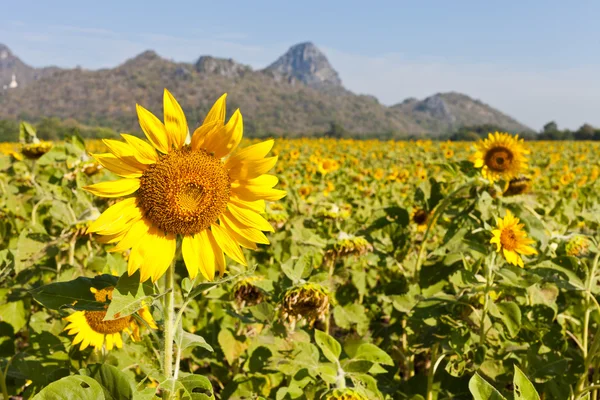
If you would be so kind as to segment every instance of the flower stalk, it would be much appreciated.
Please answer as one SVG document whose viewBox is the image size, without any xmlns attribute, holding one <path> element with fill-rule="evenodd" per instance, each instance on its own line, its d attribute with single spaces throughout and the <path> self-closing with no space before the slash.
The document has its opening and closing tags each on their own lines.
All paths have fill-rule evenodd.
<svg viewBox="0 0 600 400">
<path fill-rule="evenodd" d="M 167 270 L 165 277 L 164 288 L 165 292 L 164 301 L 164 340 L 163 363 L 163 372 L 167 379 L 171 379 L 173 376 L 173 350 L 175 326 L 174 321 L 175 323 L 174 317 L 175 309 L 174 305 L 175 301 L 174 284 L 174 276 L 175 262 L 174 260 Z M 170 399 L 171 394 L 166 392 L 163 398 L 167 400 Z"/>
</svg>

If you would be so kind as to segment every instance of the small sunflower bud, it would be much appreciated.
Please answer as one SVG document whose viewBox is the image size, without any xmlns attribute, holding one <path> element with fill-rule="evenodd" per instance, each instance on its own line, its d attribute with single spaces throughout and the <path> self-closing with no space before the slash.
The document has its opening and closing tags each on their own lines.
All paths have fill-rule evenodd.
<svg viewBox="0 0 600 400">
<path fill-rule="evenodd" d="M 565 247 L 566 252 L 568 256 L 578 257 L 586 255 L 590 244 L 588 239 L 584 236 L 578 235 L 570 239 L 567 243 Z"/>
</svg>

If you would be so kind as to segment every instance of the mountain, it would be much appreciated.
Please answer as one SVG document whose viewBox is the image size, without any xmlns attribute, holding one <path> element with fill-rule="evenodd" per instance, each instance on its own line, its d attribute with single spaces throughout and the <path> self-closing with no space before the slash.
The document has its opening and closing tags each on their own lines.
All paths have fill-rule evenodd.
<svg viewBox="0 0 600 400">
<path fill-rule="evenodd" d="M 7 46 L 0 43 L 0 90 L 3 90 L 11 88 L 16 88 L 25 86 L 45 76 L 49 76 L 58 69 L 55 67 L 49 67 L 36 69 L 26 64 L 13 54 Z"/>
<path fill-rule="evenodd" d="M 271 74 L 277 81 L 287 80 L 291 83 L 297 80 L 310 87 L 319 89 L 330 88 L 342 88 L 342 83 L 337 72 L 333 68 L 324 54 L 313 44 L 309 42 L 305 42 L 293 46 L 283 55 L 273 63 L 263 70 L 264 71 Z"/>
<path fill-rule="evenodd" d="M 391 110 L 407 117 L 413 117 L 427 132 L 447 132 L 455 130 L 462 126 L 475 126 L 487 124 L 501 127 L 505 130 L 516 132 L 530 132 L 531 130 L 509 116 L 502 113 L 479 100 L 475 100 L 464 94 L 453 92 L 447 93 L 438 93 L 421 101 L 414 99 L 408 99 L 401 103 L 391 106 Z"/>
<path fill-rule="evenodd" d="M 228 92 L 228 107 L 230 114 L 238 107 L 243 111 L 246 134 L 253 135 L 279 134 L 292 136 L 324 134 L 335 121 L 355 136 L 374 137 L 383 134 L 399 137 L 410 134 L 443 134 L 462 126 L 493 124 L 510 131 L 532 131 L 527 127 L 479 101 L 457 93 L 437 94 L 421 101 L 410 99 L 390 107 L 380 104 L 374 96 L 354 94 L 343 87 L 339 76 L 322 52 L 313 43 L 302 43 L 292 47 L 274 63 L 259 71 L 230 59 L 202 56 L 194 63 L 174 62 L 163 58 L 153 51 L 146 51 L 116 67 L 98 70 L 45 68 L 38 69 L 28 66 L 11 53 L 7 47 L 0 45 L 0 82 L 7 86 L 7 76 L 17 75 L 18 87 L 2 89 L 0 85 L 0 118 L 36 120 L 49 116 L 65 119 L 74 119 L 84 124 L 106 126 L 123 131 L 140 132 L 135 112 L 135 104 L 139 103 L 161 116 L 163 87 L 169 88 L 183 107 L 191 126 L 199 124 L 214 101 L 224 92 Z"/>
</svg>

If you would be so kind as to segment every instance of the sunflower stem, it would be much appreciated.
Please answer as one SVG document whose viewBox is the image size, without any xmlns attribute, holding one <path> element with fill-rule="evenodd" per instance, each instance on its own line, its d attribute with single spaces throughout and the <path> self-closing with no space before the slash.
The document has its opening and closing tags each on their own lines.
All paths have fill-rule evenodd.
<svg viewBox="0 0 600 400">
<path fill-rule="evenodd" d="M 491 258 L 490 264 L 484 263 L 484 270 L 486 277 L 486 284 L 484 294 L 484 302 L 481 316 L 480 327 L 480 346 L 485 345 L 486 336 L 485 325 L 485 320 L 489 306 L 489 293 L 491 288 L 493 284 L 496 254 L 496 252 L 493 252 Z"/>
<path fill-rule="evenodd" d="M 600 257 L 600 253 L 595 256 L 587 277 L 586 288 L 586 310 L 584 315 L 582 341 L 582 350 L 584 361 L 584 370 L 577 387 L 576 395 L 580 395 L 588 383 L 588 376 L 590 365 L 596 355 L 598 344 L 598 337 L 595 337 L 594 343 L 590 347 L 588 339 L 589 333 L 590 317 L 593 310 L 591 307 L 592 305 L 592 298 L 595 302 L 594 294 L 592 292 L 593 286 L 596 280 L 595 276 Z"/>
<path fill-rule="evenodd" d="M 5 375 L 0 367 L 0 387 L 4 399 L 8 400 L 9 398 L 8 392 L 6 384 Z"/>
<path fill-rule="evenodd" d="M 165 278 L 165 285 L 164 289 L 166 294 L 164 298 L 164 342 L 163 365 L 163 372 L 167 379 L 173 378 L 173 350 L 175 326 L 174 323 L 174 315 L 175 311 L 174 307 L 175 303 L 174 282 L 175 259 L 166 271 Z M 172 393 L 165 392 L 164 399 L 171 399 Z"/>
<path fill-rule="evenodd" d="M 414 281 L 419 283 L 420 277 L 420 272 L 425 259 L 425 252 L 428 238 L 438 219 L 445 210 L 445 208 L 449 205 L 456 195 L 458 195 L 463 190 L 472 186 L 474 182 L 473 180 L 469 180 L 464 184 L 460 186 L 446 197 L 435 207 L 433 216 L 429 220 L 419 250 L 415 267 Z"/>
</svg>

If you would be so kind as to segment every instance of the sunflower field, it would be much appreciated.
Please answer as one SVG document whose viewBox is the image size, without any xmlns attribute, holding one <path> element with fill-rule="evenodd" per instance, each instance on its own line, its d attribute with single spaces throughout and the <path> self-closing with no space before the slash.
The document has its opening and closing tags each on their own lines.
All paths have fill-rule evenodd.
<svg viewBox="0 0 600 400">
<path fill-rule="evenodd" d="M 491 132 L 488 138 L 475 143 L 313 139 L 280 139 L 261 141 L 243 138 L 242 112 L 226 113 L 226 96 L 220 97 L 201 124 L 189 125 L 176 99 L 165 90 L 163 114 L 137 106 L 141 129 L 116 140 L 83 142 L 77 135 L 55 143 L 40 141 L 30 124 L 21 123 L 21 144 L 0 143 L 0 392 L 4 399 L 208 400 L 213 399 L 304 399 L 308 400 L 435 399 L 582 399 L 597 400 L 600 389 L 600 305 L 598 229 L 600 214 L 598 145 L 590 142 L 526 142 L 511 134 Z"/>
</svg>

